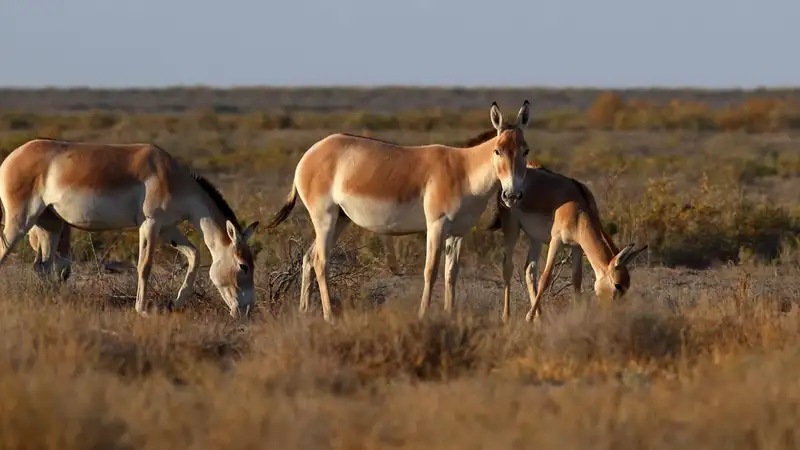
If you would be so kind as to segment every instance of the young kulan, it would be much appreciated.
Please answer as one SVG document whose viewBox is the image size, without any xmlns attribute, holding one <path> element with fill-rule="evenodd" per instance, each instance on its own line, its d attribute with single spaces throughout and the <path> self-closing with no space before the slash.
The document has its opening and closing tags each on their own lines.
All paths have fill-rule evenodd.
<svg viewBox="0 0 800 450">
<path fill-rule="evenodd" d="M 552 273 L 558 252 L 564 244 L 572 247 L 572 283 L 575 293 L 580 293 L 582 281 L 582 249 L 595 273 L 594 291 L 598 298 L 608 301 L 623 296 L 630 286 L 630 277 L 628 265 L 634 258 L 646 249 L 647 245 L 635 249 L 633 243 L 619 250 L 603 227 L 594 196 L 584 184 L 560 174 L 552 172 L 534 163 L 527 166 L 521 202 L 509 209 L 499 200 L 485 229 L 492 230 L 502 229 L 504 240 L 504 256 L 503 273 L 504 285 L 503 320 L 508 321 L 510 313 L 510 282 L 513 270 L 513 251 L 522 230 L 530 242 L 525 267 L 525 278 L 531 304 L 526 320 L 531 321 L 539 317 L 541 309 L 540 300 L 552 281 Z M 542 246 L 545 242 L 549 242 L 546 261 L 541 278 L 536 286 L 537 268 Z"/>
</svg>

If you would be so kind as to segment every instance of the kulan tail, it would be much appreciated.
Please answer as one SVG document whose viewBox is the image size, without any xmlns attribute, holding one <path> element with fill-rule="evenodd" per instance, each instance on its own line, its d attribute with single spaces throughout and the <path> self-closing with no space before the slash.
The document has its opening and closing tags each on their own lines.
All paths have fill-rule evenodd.
<svg viewBox="0 0 800 450">
<path fill-rule="evenodd" d="M 297 190 L 296 186 L 293 181 L 291 190 L 284 204 L 281 209 L 277 212 L 273 218 L 267 226 L 267 229 L 271 229 L 275 227 L 287 219 L 294 207 L 296 203 L 297 199 Z"/>
</svg>

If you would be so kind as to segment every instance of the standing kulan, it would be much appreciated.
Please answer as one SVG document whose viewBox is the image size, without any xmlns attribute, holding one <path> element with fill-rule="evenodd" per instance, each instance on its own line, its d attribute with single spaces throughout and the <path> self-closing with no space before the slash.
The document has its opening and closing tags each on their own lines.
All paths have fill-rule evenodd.
<svg viewBox="0 0 800 450">
<path fill-rule="evenodd" d="M 432 287 L 437 275 L 441 251 L 445 246 L 445 311 L 453 311 L 454 292 L 463 237 L 475 225 L 490 199 L 499 190 L 502 201 L 509 206 L 516 204 L 521 197 L 528 150 L 523 131 L 529 121 L 529 103 L 526 99 L 514 123 L 506 123 L 496 103 L 491 104 L 490 119 L 496 133 L 477 145 L 461 148 L 439 145 L 403 146 L 376 139 L 342 133 L 331 135 L 314 144 L 303 156 L 296 167 L 293 184 L 285 204 L 267 227 L 274 228 L 288 217 L 299 197 L 308 211 L 317 237 L 303 257 L 300 311 L 307 312 L 310 293 L 312 264 L 319 285 L 324 320 L 332 320 L 330 298 L 327 281 L 330 250 L 350 222 L 362 228 L 382 235 L 402 235 L 426 232 L 427 244 L 423 291 L 418 313 L 421 318 L 429 307 Z"/>
</svg>

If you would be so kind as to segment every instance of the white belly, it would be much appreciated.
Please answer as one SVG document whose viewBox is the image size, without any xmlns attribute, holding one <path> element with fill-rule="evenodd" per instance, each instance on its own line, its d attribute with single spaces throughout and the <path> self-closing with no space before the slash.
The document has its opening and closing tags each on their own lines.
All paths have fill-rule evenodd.
<svg viewBox="0 0 800 450">
<path fill-rule="evenodd" d="M 414 201 L 400 204 L 388 201 L 352 196 L 345 196 L 338 204 L 351 221 L 358 226 L 376 233 L 400 235 L 421 232 L 426 230 L 426 221 L 421 198 Z"/>
<path fill-rule="evenodd" d="M 87 193 L 80 190 L 66 190 L 53 195 L 45 196 L 44 201 L 51 206 L 56 213 L 67 222 L 75 227 L 90 230 L 106 230 L 136 227 L 143 221 L 143 210 L 142 206 L 144 194 L 143 188 L 104 194 Z"/>
</svg>

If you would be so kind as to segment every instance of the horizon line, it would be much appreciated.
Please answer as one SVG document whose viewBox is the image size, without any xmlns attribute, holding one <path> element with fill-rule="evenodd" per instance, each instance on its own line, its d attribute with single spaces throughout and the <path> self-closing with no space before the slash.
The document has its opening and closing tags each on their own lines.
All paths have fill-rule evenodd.
<svg viewBox="0 0 800 450">
<path fill-rule="evenodd" d="M 403 84 L 299 84 L 295 85 L 281 84 L 190 84 L 186 84 L 138 85 L 121 86 L 87 85 L 78 84 L 74 85 L 0 85 L 0 90 L 100 90 L 113 91 L 136 90 L 185 90 L 196 89 L 219 90 L 272 89 L 339 89 L 362 90 L 403 89 L 417 89 L 421 90 L 440 89 L 485 90 L 605 90 L 615 91 L 636 90 L 683 90 L 706 91 L 749 91 L 772 90 L 800 90 L 800 85 L 722 85 L 718 86 L 704 85 L 631 85 L 623 86 L 534 84 L 530 85 L 489 85 Z"/>
</svg>

